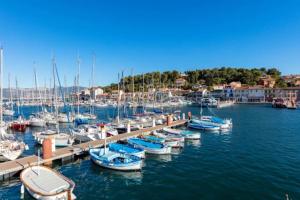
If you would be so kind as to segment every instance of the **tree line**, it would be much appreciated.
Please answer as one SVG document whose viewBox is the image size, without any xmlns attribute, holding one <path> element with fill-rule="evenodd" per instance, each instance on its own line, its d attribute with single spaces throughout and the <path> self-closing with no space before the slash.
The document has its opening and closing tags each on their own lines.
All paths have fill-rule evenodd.
<svg viewBox="0 0 300 200">
<path fill-rule="evenodd" d="M 120 79 L 119 87 L 127 92 L 138 91 L 148 91 L 149 89 L 165 87 L 176 87 L 175 80 L 181 77 L 187 81 L 183 88 L 184 89 L 192 89 L 194 84 L 199 84 L 203 85 L 210 86 L 221 84 L 227 84 L 234 81 L 239 81 L 243 84 L 253 86 L 258 84 L 261 76 L 265 75 L 269 75 L 276 80 L 276 86 L 281 87 L 285 87 L 287 86 L 281 78 L 281 72 L 276 68 L 250 68 L 252 69 L 242 68 L 223 67 L 221 68 L 206 69 L 192 70 L 186 71 L 182 73 L 176 70 L 170 71 L 161 72 L 157 71 L 148 73 L 131 76 L 127 76 Z M 110 92 L 118 89 L 118 83 L 112 83 L 111 85 L 104 87 L 105 92 Z"/>
</svg>

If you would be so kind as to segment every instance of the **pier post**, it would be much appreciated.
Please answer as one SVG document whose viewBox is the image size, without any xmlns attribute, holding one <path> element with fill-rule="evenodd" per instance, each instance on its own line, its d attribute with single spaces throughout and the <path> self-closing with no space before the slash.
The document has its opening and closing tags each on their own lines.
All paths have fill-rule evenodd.
<svg viewBox="0 0 300 200">
<path fill-rule="evenodd" d="M 128 122 L 127 127 L 127 133 L 130 133 L 131 131 L 131 127 L 130 122 Z"/>
<path fill-rule="evenodd" d="M 152 122 L 152 127 L 155 127 L 156 125 L 155 119 L 153 117 Z"/>
<path fill-rule="evenodd" d="M 46 138 L 43 141 L 42 150 L 43 148 L 43 158 L 44 160 L 49 159 L 52 157 L 52 153 L 53 151 L 52 149 L 53 145 L 52 138 L 50 137 Z M 47 165 L 51 165 L 52 163 L 52 161 L 48 161 L 50 162 L 46 162 L 43 164 Z M 55 147 L 55 142 L 54 145 Z"/>
<path fill-rule="evenodd" d="M 170 126 L 173 122 L 173 116 L 172 115 L 168 115 L 167 118 L 167 126 Z"/>
<path fill-rule="evenodd" d="M 191 120 L 192 116 L 192 113 L 190 112 L 188 112 L 188 120 Z"/>
<path fill-rule="evenodd" d="M 101 139 L 106 139 L 106 128 L 104 124 L 101 128 Z"/>
<path fill-rule="evenodd" d="M 55 152 L 56 151 L 55 138 L 56 137 L 51 137 L 51 139 L 52 149 L 51 147 L 52 152 Z"/>
</svg>

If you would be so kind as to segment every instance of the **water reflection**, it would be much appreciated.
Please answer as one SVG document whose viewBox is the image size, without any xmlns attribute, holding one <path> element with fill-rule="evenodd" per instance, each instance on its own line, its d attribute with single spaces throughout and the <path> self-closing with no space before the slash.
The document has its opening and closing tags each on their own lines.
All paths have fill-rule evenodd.
<svg viewBox="0 0 300 200">
<path fill-rule="evenodd" d="M 164 155 L 148 155 L 147 154 L 146 159 L 151 158 L 149 159 L 155 160 L 161 162 L 171 162 L 172 160 L 172 156 L 171 154 L 168 154 Z"/>
<path fill-rule="evenodd" d="M 200 147 L 202 143 L 201 144 L 201 140 L 189 140 L 185 142 L 187 143 L 185 144 L 190 145 L 196 147 Z"/>
</svg>

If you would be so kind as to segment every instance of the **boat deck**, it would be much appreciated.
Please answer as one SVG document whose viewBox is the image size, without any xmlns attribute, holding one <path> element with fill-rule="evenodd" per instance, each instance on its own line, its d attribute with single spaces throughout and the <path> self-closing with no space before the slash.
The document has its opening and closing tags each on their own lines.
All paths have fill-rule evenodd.
<svg viewBox="0 0 300 200">
<path fill-rule="evenodd" d="M 105 141 L 103 140 L 97 140 L 79 144 L 68 147 L 56 149 L 51 158 L 45 160 L 40 157 L 40 160 L 37 155 L 32 155 L 17 159 L 17 160 L 0 163 L 0 182 L 14 175 L 27 167 L 37 165 L 39 159 L 39 163 L 42 164 L 69 157 L 87 152 L 91 148 L 95 148 L 100 147 L 104 145 Z M 140 130 L 134 131 L 127 133 L 121 134 L 107 138 L 106 141 L 107 144 L 118 141 L 123 140 L 145 134 L 147 134 L 152 131 L 162 129 L 166 127 L 170 127 L 179 126 L 185 124 L 188 120 L 179 120 L 174 122 L 169 126 L 166 124 L 162 125 L 158 125 L 154 127 L 145 128 Z"/>
</svg>

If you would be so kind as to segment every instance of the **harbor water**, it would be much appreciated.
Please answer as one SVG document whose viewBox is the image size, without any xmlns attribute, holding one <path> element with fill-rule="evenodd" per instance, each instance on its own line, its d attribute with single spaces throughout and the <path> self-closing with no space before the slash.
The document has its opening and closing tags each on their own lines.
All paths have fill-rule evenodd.
<svg viewBox="0 0 300 200">
<path fill-rule="evenodd" d="M 233 118 L 233 130 L 226 133 L 216 133 L 202 132 L 202 140 L 187 142 L 181 151 L 167 156 L 147 156 L 144 162 L 144 166 L 141 172 L 117 172 L 103 169 L 90 162 L 89 157 L 62 165 L 56 165 L 55 168 L 76 183 L 75 194 L 79 200 L 102 199 L 117 200 L 121 199 L 136 200 L 141 199 L 145 200 L 152 199 L 198 199 L 207 200 L 216 199 L 220 200 L 224 199 L 241 199 L 245 200 L 262 199 L 286 199 L 286 193 L 290 199 L 300 199 L 300 110 L 275 109 L 268 105 L 234 105 L 236 106 L 220 109 L 211 109 L 213 113 L 220 117 Z M 11 200 L 20 199 L 20 188 L 21 184 L 17 178 L 0 184 L 0 200 Z M 26 133 L 19 133 L 18 137 L 22 137 L 31 148 L 24 154 L 29 155 L 37 151 L 33 141 L 32 130 L 28 129 Z M 95 110 L 100 119 L 106 119 L 114 113 L 113 108 L 100 108 Z M 199 115 L 199 107 L 184 107 L 179 109 L 185 112 L 192 111 L 193 115 Z M 24 109 L 25 113 L 35 112 L 29 107 Z M 202 114 L 210 114 L 209 109 L 204 109 Z M 29 195 L 25 193 L 25 199 L 32 199 Z"/>
</svg>

